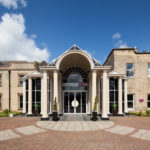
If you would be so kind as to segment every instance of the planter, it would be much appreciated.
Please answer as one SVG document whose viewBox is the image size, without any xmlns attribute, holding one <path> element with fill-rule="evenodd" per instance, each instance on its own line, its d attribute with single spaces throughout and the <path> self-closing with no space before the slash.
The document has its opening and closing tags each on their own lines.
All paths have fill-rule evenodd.
<svg viewBox="0 0 150 150">
<path fill-rule="evenodd" d="M 91 120 L 93 121 L 97 121 L 98 120 L 97 116 L 97 112 L 95 111 L 93 111 L 92 114 L 92 116 Z"/>
<path fill-rule="evenodd" d="M 34 109 L 34 112 L 33 112 L 36 117 L 39 113 L 38 114 L 38 109 Z"/>
<path fill-rule="evenodd" d="M 58 112 L 57 111 L 53 111 L 53 115 L 52 120 L 54 121 L 58 121 L 59 120 L 58 116 Z"/>
<path fill-rule="evenodd" d="M 117 116 L 118 112 L 117 109 L 112 109 L 112 112 L 113 116 Z"/>
</svg>

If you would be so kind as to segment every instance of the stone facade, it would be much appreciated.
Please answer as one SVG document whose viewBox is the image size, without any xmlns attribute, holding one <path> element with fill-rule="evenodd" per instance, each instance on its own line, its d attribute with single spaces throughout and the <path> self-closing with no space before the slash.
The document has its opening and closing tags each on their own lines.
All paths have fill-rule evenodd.
<svg viewBox="0 0 150 150">
<path fill-rule="evenodd" d="M 2 109 L 1 107 L 0 111 L 3 111 L 5 109 L 9 109 L 9 97 L 10 99 L 10 110 L 15 111 L 21 111 L 23 110 L 19 109 L 19 94 L 22 95 L 23 93 L 23 87 L 19 85 L 19 75 L 25 75 L 32 72 L 34 69 L 34 63 L 26 62 L 9 62 L 5 61 L 7 62 L 0 62 L 0 69 L 1 81 L 2 85 L 0 87 L 0 92 L 2 99 Z M 9 82 L 9 75 L 10 77 L 10 83 Z M 10 97 L 9 94 L 9 88 L 10 90 Z M 9 83 L 10 85 L 9 87 Z"/>
<path fill-rule="evenodd" d="M 122 97 L 121 93 L 122 83 L 121 85 L 122 79 L 126 79 L 126 63 L 134 63 L 134 77 L 127 80 L 127 90 L 128 94 L 134 94 L 134 107 L 133 111 L 147 110 L 147 96 L 150 91 L 150 78 L 148 78 L 148 63 L 150 63 L 150 53 L 138 53 L 136 48 L 118 49 L 113 49 L 107 59 L 104 65 L 99 65 L 95 60 L 91 58 L 84 52 L 79 49 L 76 50 L 71 48 L 71 49 L 62 55 L 56 62 L 52 62 L 50 65 L 45 63 L 38 63 L 39 67 L 38 71 L 42 74 L 41 81 L 41 111 L 40 113 L 47 117 L 46 111 L 45 111 L 47 100 L 46 96 L 47 92 L 43 92 L 47 89 L 46 83 L 47 84 L 46 78 L 49 77 L 51 82 L 50 87 L 50 115 L 53 110 L 53 102 L 55 97 L 57 97 L 58 110 L 59 114 L 63 114 L 62 93 L 62 68 L 64 71 L 67 67 L 76 66 L 80 66 L 86 70 L 90 69 L 88 77 L 88 85 L 89 83 L 87 99 L 88 97 L 87 109 L 87 113 L 90 115 L 94 106 L 94 101 L 96 94 L 98 97 L 98 101 L 97 110 L 99 114 L 102 113 L 102 117 L 106 119 L 109 112 L 109 78 L 113 77 L 118 79 L 119 86 L 118 91 L 118 103 L 119 107 L 118 112 L 122 116 Z M 34 79 L 35 63 L 33 62 L 27 62 L 23 61 L 13 62 L 6 62 L 0 62 L 0 72 L 2 85 L 0 87 L 0 92 L 2 103 L 2 107 L 0 110 L 9 109 L 13 111 L 22 111 L 22 109 L 19 109 L 19 95 L 23 95 L 23 87 L 19 85 L 19 75 L 25 75 L 27 80 L 31 74 Z M 105 107 L 100 110 L 100 84 L 100 79 L 104 79 L 104 83 L 102 87 L 106 91 L 102 90 L 103 98 L 103 106 Z M 144 102 L 139 102 L 139 99 L 144 99 Z M 8 80 L 10 75 L 10 81 Z"/>
<path fill-rule="evenodd" d="M 105 65 L 108 65 L 113 66 L 113 70 L 122 74 L 126 74 L 126 64 L 129 63 L 133 63 L 134 65 L 134 77 L 128 79 L 128 94 L 134 94 L 134 110 L 137 111 L 145 110 L 147 109 L 147 105 L 148 95 L 150 92 L 150 79 L 148 76 L 148 63 L 150 63 L 150 53 L 144 52 L 138 52 L 136 48 L 130 48 L 126 49 L 113 49 L 111 53 L 107 59 L 105 63 Z M 139 99 L 144 99 L 144 102 L 139 102 Z"/>
</svg>

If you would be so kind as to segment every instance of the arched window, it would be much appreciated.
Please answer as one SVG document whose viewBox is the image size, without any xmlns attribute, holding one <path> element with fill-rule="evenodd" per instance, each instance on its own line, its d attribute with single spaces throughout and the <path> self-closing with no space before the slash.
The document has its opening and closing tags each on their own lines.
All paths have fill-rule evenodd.
<svg viewBox="0 0 150 150">
<path fill-rule="evenodd" d="M 73 73 L 69 75 L 68 79 L 68 83 L 81 83 L 83 80 L 81 75 L 79 74 Z"/>
</svg>

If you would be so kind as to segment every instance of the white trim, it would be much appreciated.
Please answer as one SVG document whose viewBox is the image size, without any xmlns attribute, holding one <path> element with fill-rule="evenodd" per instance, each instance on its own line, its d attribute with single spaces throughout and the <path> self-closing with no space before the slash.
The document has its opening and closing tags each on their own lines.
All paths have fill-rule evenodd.
<svg viewBox="0 0 150 150">
<path fill-rule="evenodd" d="M 67 56 L 71 54 L 79 54 L 86 58 L 87 60 L 90 64 L 90 68 L 93 69 L 94 67 L 94 63 L 92 59 L 86 52 L 82 51 L 68 50 L 68 51 L 64 53 L 64 54 L 59 57 L 56 63 L 56 68 L 59 69 L 60 67 L 60 65 L 63 59 Z"/>
<path fill-rule="evenodd" d="M 127 93 L 127 107 L 128 111 L 134 111 L 135 109 L 135 94 L 133 93 Z M 133 95 L 133 108 L 128 108 L 128 95 Z M 130 102 L 130 101 L 129 100 L 129 102 Z"/>
</svg>

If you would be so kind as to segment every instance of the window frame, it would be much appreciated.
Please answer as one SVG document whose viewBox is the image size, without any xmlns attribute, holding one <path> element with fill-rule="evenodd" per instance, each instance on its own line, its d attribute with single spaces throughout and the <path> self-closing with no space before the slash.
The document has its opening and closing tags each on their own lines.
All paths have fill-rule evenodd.
<svg viewBox="0 0 150 150">
<path fill-rule="evenodd" d="M 20 106 L 20 96 L 22 96 L 22 107 L 23 105 L 23 94 L 22 93 L 18 93 L 18 110 L 23 110 L 23 106 L 21 109 Z"/>
<path fill-rule="evenodd" d="M 0 97 L 1 101 L 0 103 L 1 103 L 0 107 L 1 105 L 0 110 L 2 110 L 3 106 L 3 98 L 1 92 L 0 95 L 1 99 Z"/>
<path fill-rule="evenodd" d="M 25 76 L 25 74 L 18 74 L 18 87 L 23 87 L 23 81 L 21 85 L 20 82 L 21 81 L 20 78 L 20 76 Z"/>
<path fill-rule="evenodd" d="M 150 70 L 149 66 L 150 68 L 150 63 L 148 63 L 147 68 L 147 75 L 149 79 L 150 77 Z"/>
<path fill-rule="evenodd" d="M 150 98 L 149 100 L 148 97 L 150 94 L 150 93 L 148 93 L 147 98 L 147 109 L 150 109 L 150 107 L 148 107 L 148 102 L 150 102 Z"/>
<path fill-rule="evenodd" d="M 134 106 L 135 101 L 134 103 L 135 99 L 135 94 L 133 93 L 128 93 L 127 96 L 127 109 L 130 110 L 135 110 L 135 104 Z M 133 95 L 133 103 L 132 101 L 128 101 L 128 95 Z M 133 104 L 133 108 L 128 108 L 128 102 L 132 102 Z"/>
<path fill-rule="evenodd" d="M 2 73 L 0 73 L 0 87 L 2 87 Z"/>
<path fill-rule="evenodd" d="M 134 78 L 135 72 L 135 67 L 134 63 L 126 63 L 126 76 L 129 78 Z M 128 69 L 127 70 L 127 66 L 128 64 L 132 64 L 133 66 L 133 76 L 127 76 L 127 71 L 131 71 Z"/>
</svg>

